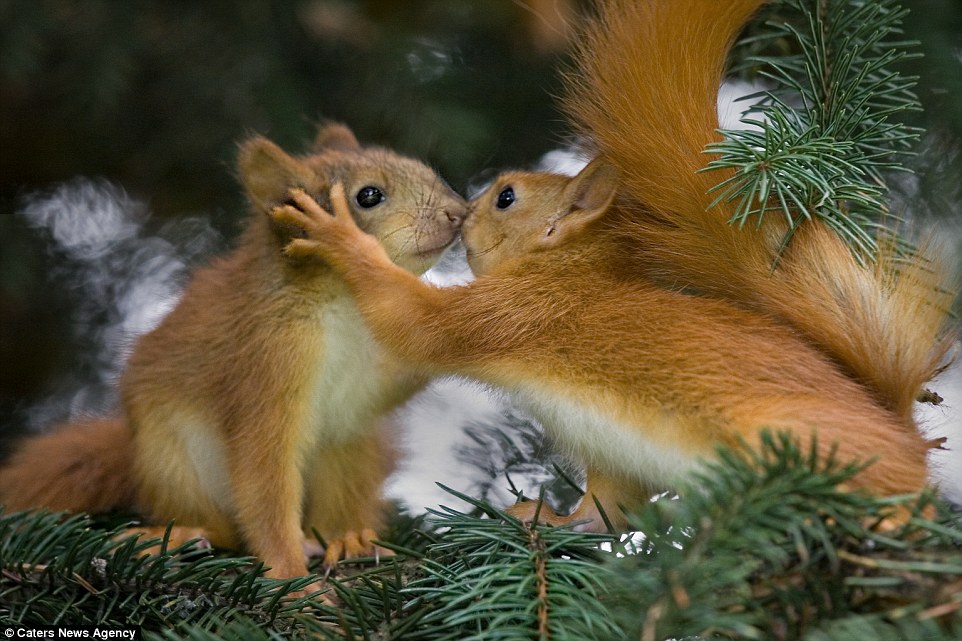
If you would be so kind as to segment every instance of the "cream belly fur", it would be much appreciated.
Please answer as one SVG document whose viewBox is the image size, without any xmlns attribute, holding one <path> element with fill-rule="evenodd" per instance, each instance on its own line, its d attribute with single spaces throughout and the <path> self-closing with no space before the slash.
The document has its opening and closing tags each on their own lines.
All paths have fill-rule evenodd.
<svg viewBox="0 0 962 641">
<path fill-rule="evenodd" d="M 565 446 L 581 462 L 600 471 L 633 471 L 640 484 L 673 485 L 699 464 L 699 455 L 681 448 L 659 443 L 651 436 L 673 428 L 670 418 L 653 416 L 644 433 L 639 427 L 619 423 L 614 418 L 575 401 L 531 387 L 523 387 L 512 391 L 511 396 L 516 403 L 542 424 L 549 437 Z"/>
<path fill-rule="evenodd" d="M 413 379 L 391 365 L 371 336 L 353 302 L 347 298 L 339 298 L 325 305 L 318 321 L 324 329 L 325 342 L 322 359 L 316 366 L 317 378 L 312 395 L 312 415 L 302 433 L 302 469 L 308 470 L 311 453 L 322 444 L 346 443 L 377 428 L 376 421 L 385 420 L 382 413 L 397 399 L 404 399 L 418 388 Z M 182 402 L 177 410 L 162 418 L 154 416 L 151 424 L 167 423 L 174 438 L 167 442 L 173 451 L 166 454 L 169 460 L 188 460 L 197 478 L 197 483 L 176 482 L 175 487 L 193 485 L 226 513 L 234 513 L 234 502 L 231 492 L 228 452 L 220 430 L 198 413 L 184 412 Z"/>
<path fill-rule="evenodd" d="M 226 463 L 228 459 L 227 450 L 222 439 L 211 426 L 197 419 L 192 420 L 186 417 L 176 423 L 176 431 L 180 437 L 185 456 L 190 463 L 199 481 L 199 486 L 216 505 L 227 514 L 233 513 L 235 509 L 231 489 L 229 470 Z M 172 453 L 168 456 L 177 456 L 178 453 Z"/>
<path fill-rule="evenodd" d="M 410 374 L 403 374 L 400 368 L 385 357 L 383 350 L 373 339 L 352 299 L 345 297 L 336 299 L 325 306 L 321 322 L 324 329 L 325 342 L 322 361 L 318 366 L 318 376 L 312 396 L 313 415 L 308 436 L 312 442 L 344 443 L 361 434 L 369 432 L 373 421 L 377 420 L 394 400 L 403 400 L 418 388 Z"/>
</svg>

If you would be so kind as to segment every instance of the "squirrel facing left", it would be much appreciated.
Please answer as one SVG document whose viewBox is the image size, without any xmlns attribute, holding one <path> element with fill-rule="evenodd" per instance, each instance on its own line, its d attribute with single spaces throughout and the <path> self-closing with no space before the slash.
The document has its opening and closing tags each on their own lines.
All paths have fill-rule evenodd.
<svg viewBox="0 0 962 641">
<path fill-rule="evenodd" d="M 202 536 L 215 546 L 248 550 L 269 565 L 268 576 L 287 578 L 307 574 L 307 553 L 319 553 L 312 530 L 325 540 L 324 563 L 330 567 L 342 557 L 376 552 L 372 542 L 382 524 L 382 483 L 393 467 L 394 452 L 389 413 L 428 382 L 377 346 L 365 327 L 341 277 L 324 260 L 287 258 L 281 251 L 300 230 L 271 220 L 267 212 L 287 199 L 290 188 L 300 188 L 324 201 L 334 181 L 350 189 L 352 214 L 402 269 L 418 275 L 431 267 L 457 235 L 465 213 L 465 202 L 426 165 L 383 148 L 361 146 L 348 127 L 332 123 L 319 129 L 311 154 L 293 157 L 265 138 L 255 137 L 241 145 L 237 170 L 253 209 L 236 249 L 196 272 L 175 309 L 155 329 L 138 340 L 121 377 L 121 410 L 117 417 L 70 423 L 51 433 L 24 440 L 0 469 L 0 502 L 8 511 L 42 507 L 54 510 L 100 512 L 119 507 L 134 508 L 159 527 L 145 531 L 159 534 L 172 519 L 174 541 Z"/>
<path fill-rule="evenodd" d="M 433 375 L 463 374 L 502 388 L 540 423 L 556 444 L 587 468 L 586 497 L 572 514 L 563 517 L 527 501 L 511 508 L 515 515 L 561 524 L 584 520 L 597 529 L 605 525 L 594 503 L 600 503 L 613 525 L 626 525 L 619 507 L 641 506 L 656 491 L 680 484 L 721 446 L 757 445 L 764 430 L 786 431 L 805 448 L 817 434 L 818 456 L 842 462 L 875 460 L 850 480 L 853 487 L 881 496 L 917 492 L 927 484 L 926 443 L 912 418 L 913 403 L 945 355 L 953 337 L 946 321 L 952 287 L 935 258 L 917 257 L 899 264 L 887 259 L 865 268 L 824 224 L 814 220 L 797 235 L 772 273 L 784 224 L 772 215 L 756 230 L 738 230 L 729 225 L 731 202 L 710 209 L 710 187 L 725 178 L 705 173 L 705 145 L 718 139 L 716 101 L 729 46 L 764 0 L 605 0 L 580 43 L 566 107 L 575 125 L 589 138 L 598 157 L 575 177 L 507 171 L 471 202 L 461 237 L 476 280 L 464 286 L 436 289 L 395 267 L 373 239 L 354 226 L 339 186 L 333 187 L 330 212 L 304 192 L 292 191 L 293 204 L 276 208 L 274 218 L 305 229 L 308 238 L 293 238 L 286 251 L 292 256 L 322 256 L 343 275 L 376 339 L 397 357 Z"/>
</svg>

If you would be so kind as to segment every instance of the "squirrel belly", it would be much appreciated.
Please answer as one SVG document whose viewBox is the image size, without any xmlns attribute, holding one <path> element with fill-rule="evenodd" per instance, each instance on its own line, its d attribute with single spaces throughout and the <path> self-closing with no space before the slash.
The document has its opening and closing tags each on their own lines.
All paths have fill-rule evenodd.
<svg viewBox="0 0 962 641">
<path fill-rule="evenodd" d="M 653 407 L 647 409 L 648 416 L 643 420 L 644 431 L 638 429 L 632 422 L 608 413 L 613 407 L 606 407 L 603 392 L 590 403 L 580 402 L 565 393 L 552 392 L 533 384 L 519 386 L 509 390 L 511 400 L 531 417 L 535 417 L 553 443 L 572 459 L 582 464 L 588 469 L 620 474 L 627 481 L 639 486 L 666 488 L 674 486 L 689 475 L 711 451 L 700 443 L 691 442 L 685 443 L 666 438 L 652 438 L 653 433 L 662 435 L 684 430 L 682 417 L 669 410 Z"/>
<path fill-rule="evenodd" d="M 388 354 L 373 338 L 346 287 L 344 295 L 325 306 L 322 322 L 327 330 L 325 338 L 325 354 L 313 395 L 314 424 L 323 427 L 323 432 L 314 436 L 326 442 L 346 442 L 356 437 L 364 428 L 410 397 L 428 382 L 428 378 L 404 367 Z"/>
<path fill-rule="evenodd" d="M 288 532 L 271 534 L 278 539 L 293 538 L 295 531 L 316 529 L 326 538 L 336 539 L 343 532 L 380 527 L 378 487 L 393 467 L 394 439 L 385 418 L 389 411 L 415 393 L 424 382 L 383 355 L 362 322 L 341 280 L 325 269 L 301 285 L 289 282 L 280 303 L 251 283 L 249 274 L 263 275 L 265 267 L 254 268 L 247 260 L 225 261 L 210 272 L 199 272 L 179 307 L 152 333 L 140 339 L 121 381 L 125 411 L 133 427 L 141 503 L 154 522 L 171 520 L 205 528 L 213 545 L 247 548 L 266 522 L 287 522 Z M 332 453 L 353 448 L 358 465 L 331 470 Z M 343 504 L 338 496 L 341 488 L 367 487 L 368 497 L 351 488 Z M 259 480 L 267 469 L 274 479 L 266 484 Z M 310 506 L 311 515 L 299 516 L 302 503 Z M 213 296 L 219 296 L 219 309 L 209 307 Z M 287 505 L 273 515 L 269 504 Z M 203 365 L 196 362 L 198 353 L 207 357 Z"/>
</svg>

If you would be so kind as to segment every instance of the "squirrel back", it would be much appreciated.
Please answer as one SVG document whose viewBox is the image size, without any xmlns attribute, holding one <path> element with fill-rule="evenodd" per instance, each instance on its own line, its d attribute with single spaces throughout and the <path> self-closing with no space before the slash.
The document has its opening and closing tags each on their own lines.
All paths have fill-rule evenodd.
<svg viewBox="0 0 962 641">
<path fill-rule="evenodd" d="M 891 248 L 884 248 L 874 264 L 864 268 L 832 230 L 814 220 L 802 226 L 773 270 L 786 222 L 769 215 L 758 229 L 738 229 L 728 223 L 735 205 L 724 201 L 711 208 L 709 190 L 731 175 L 729 170 L 702 172 L 708 161 L 704 146 L 719 139 L 716 101 L 728 53 L 739 32 L 766 0 L 649 0 L 638 2 L 614 0 L 603 3 L 598 19 L 589 26 L 575 54 L 575 71 L 567 76 L 566 112 L 598 154 L 622 173 L 624 205 L 632 212 L 624 221 L 624 230 L 637 244 L 645 275 L 671 288 L 683 287 L 729 300 L 772 315 L 795 328 L 873 393 L 877 401 L 911 425 L 913 404 L 923 385 L 934 375 L 951 342 L 944 327 L 951 296 L 939 262 L 921 255 L 903 263 Z"/>
</svg>

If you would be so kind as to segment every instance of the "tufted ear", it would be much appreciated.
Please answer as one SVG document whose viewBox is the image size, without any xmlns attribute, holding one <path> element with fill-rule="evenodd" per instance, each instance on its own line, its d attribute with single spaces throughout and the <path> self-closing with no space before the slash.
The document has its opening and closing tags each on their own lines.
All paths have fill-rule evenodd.
<svg viewBox="0 0 962 641">
<path fill-rule="evenodd" d="M 345 125 L 338 123 L 328 123 L 321 126 L 320 127 L 314 141 L 313 148 L 314 151 L 332 150 L 349 151 L 357 151 L 361 149 L 361 146 L 351 129 Z"/>
<path fill-rule="evenodd" d="M 568 204 L 566 209 L 550 221 L 541 240 L 544 245 L 557 245 L 582 232 L 590 223 L 599 218 L 608 210 L 616 195 L 620 183 L 617 169 L 597 158 L 590 163 L 577 175 L 571 179 L 565 188 L 564 194 Z"/>
<path fill-rule="evenodd" d="M 295 186 L 305 186 L 313 173 L 298 160 L 289 155 L 274 143 L 262 137 L 255 137 L 242 144 L 238 155 L 237 168 L 242 183 L 249 197 L 256 208 L 264 210 L 285 200 L 289 189 Z"/>
</svg>

